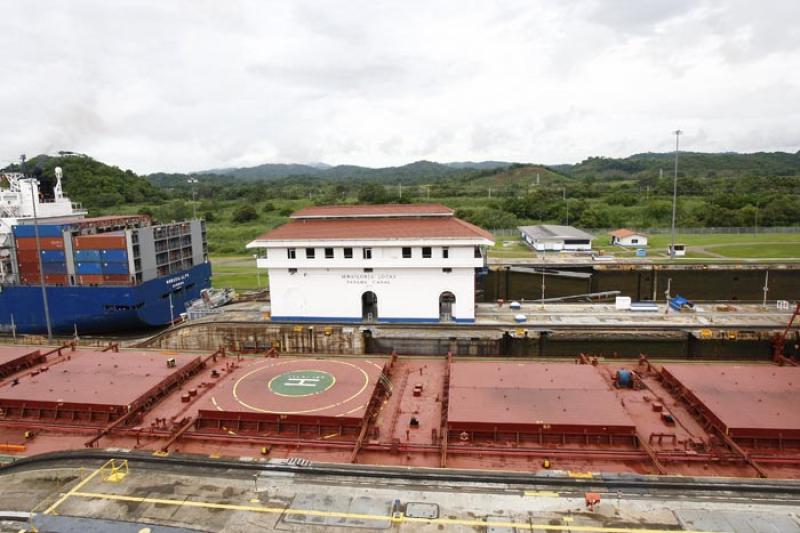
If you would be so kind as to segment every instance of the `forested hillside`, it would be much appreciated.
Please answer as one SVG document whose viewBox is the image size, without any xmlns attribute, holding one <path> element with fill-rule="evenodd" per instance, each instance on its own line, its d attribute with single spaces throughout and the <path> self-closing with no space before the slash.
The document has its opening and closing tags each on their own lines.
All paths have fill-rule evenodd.
<svg viewBox="0 0 800 533">
<path fill-rule="evenodd" d="M 146 179 L 129 170 L 122 170 L 115 166 L 111 166 L 83 155 L 53 156 L 39 155 L 27 161 L 25 167 L 26 172 L 31 173 L 38 167 L 45 176 L 53 177 L 55 167 L 61 167 L 64 173 L 63 186 L 66 195 L 90 208 L 99 208 L 120 205 L 126 203 L 159 202 L 166 198 L 165 192 L 154 186 Z M 11 165 L 7 170 L 19 170 L 19 165 Z"/>
<path fill-rule="evenodd" d="M 459 216 L 487 228 L 507 228 L 530 223 L 569 223 L 586 228 L 631 227 L 644 228 L 670 225 L 673 154 L 641 154 L 622 159 L 592 158 L 575 165 L 548 166 L 529 164 L 442 164 L 419 162 L 394 168 L 378 169 L 350 166 L 315 168 L 314 174 L 259 179 L 213 174 L 194 174 L 190 183 L 188 174 L 154 174 L 144 178 L 86 157 L 37 157 L 29 162 L 29 170 L 38 165 L 48 174 L 57 165 L 64 168 L 66 193 L 90 208 L 92 214 L 147 212 L 159 220 L 174 220 L 197 215 L 207 219 L 212 253 L 244 253 L 244 243 L 269 227 L 285 222 L 290 211 L 311 204 L 351 203 L 440 202 L 455 209 Z M 678 227 L 763 226 L 800 226 L 800 154 L 681 154 L 678 184 Z"/>
</svg>

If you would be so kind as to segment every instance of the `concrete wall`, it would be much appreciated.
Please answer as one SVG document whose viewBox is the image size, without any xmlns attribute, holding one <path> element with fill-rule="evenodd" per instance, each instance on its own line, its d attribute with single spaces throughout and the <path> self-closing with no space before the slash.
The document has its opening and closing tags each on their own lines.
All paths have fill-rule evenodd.
<svg viewBox="0 0 800 533">
<path fill-rule="evenodd" d="M 325 269 L 297 268 L 293 274 L 288 268 L 269 268 L 269 276 L 272 316 L 274 320 L 296 321 L 313 320 L 362 321 L 362 295 L 369 290 L 377 295 L 378 321 L 439 322 L 439 297 L 445 291 L 453 293 L 456 299 L 452 309 L 453 322 L 468 322 L 474 320 L 474 267 L 458 268 L 447 267 L 452 271 L 447 273 L 441 268 L 375 268 L 366 273 L 363 268 L 335 268 Z"/>
</svg>

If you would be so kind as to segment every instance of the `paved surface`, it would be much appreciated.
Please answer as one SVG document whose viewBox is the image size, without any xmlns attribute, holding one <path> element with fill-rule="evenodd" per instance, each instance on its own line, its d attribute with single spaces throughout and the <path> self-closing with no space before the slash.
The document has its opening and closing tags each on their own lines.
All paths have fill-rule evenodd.
<svg viewBox="0 0 800 533">
<path fill-rule="evenodd" d="M 591 511 L 586 508 L 583 493 L 559 492 L 534 486 L 521 488 L 500 484 L 460 483 L 456 486 L 443 482 L 421 485 L 411 482 L 371 478 L 265 473 L 254 476 L 238 472 L 192 471 L 185 467 L 167 467 L 156 470 L 132 468 L 126 477 L 114 483 L 107 480 L 105 470 L 28 471 L 0 476 L 0 489 L 6 509 L 28 510 L 33 506 L 43 510 L 42 519 L 71 516 L 123 521 L 101 531 L 126 532 L 148 527 L 154 532 L 169 531 L 152 527 L 158 524 L 204 531 L 251 532 L 279 530 L 334 533 L 348 531 L 527 531 L 617 533 L 684 531 L 800 532 L 797 501 L 787 499 L 753 500 L 732 494 L 701 495 L 600 493 L 601 502 Z M 91 522 L 82 531 L 93 531 Z M 130 530 L 130 522 L 141 526 Z"/>
</svg>

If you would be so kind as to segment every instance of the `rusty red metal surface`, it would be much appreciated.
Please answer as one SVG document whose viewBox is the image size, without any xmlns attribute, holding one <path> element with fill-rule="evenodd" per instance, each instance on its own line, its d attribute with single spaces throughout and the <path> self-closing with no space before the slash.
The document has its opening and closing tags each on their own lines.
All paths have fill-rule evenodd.
<svg viewBox="0 0 800 533">
<path fill-rule="evenodd" d="M 800 451 L 786 439 L 737 437 L 737 443 L 716 428 L 699 401 L 691 402 L 687 390 L 654 365 L 633 361 L 583 365 L 509 360 L 465 362 L 440 358 L 325 358 L 237 356 L 222 351 L 198 356 L 145 352 L 74 352 L 68 347 L 40 349 L 46 360 L 0 381 L 0 450 L 7 454 L 26 455 L 91 446 L 225 456 L 300 457 L 315 461 L 535 471 L 547 460 L 553 469 L 587 472 L 635 472 L 644 474 L 800 477 Z M 779 383 L 780 421 L 796 402 L 793 369 L 776 365 L 713 365 L 717 373 L 739 366 L 753 383 L 733 380 L 736 389 L 752 390 L 752 402 L 778 408 L 759 394 L 773 395 Z M 330 383 L 299 395 L 291 392 L 314 372 L 330 374 Z M 632 388 L 615 388 L 614 376 L 621 367 L 636 373 Z M 727 380 L 711 372 L 708 381 L 719 386 Z M 269 387 L 277 377 L 290 375 L 282 387 Z M 26 404 L 2 407 L 16 395 Z M 758 372 L 771 384 L 764 386 L 752 376 Z M 166 360 L 174 356 L 177 366 L 167 369 Z M 753 407 L 745 401 L 737 404 L 740 411 Z M 699 365 L 686 365 L 690 372 Z"/>
<path fill-rule="evenodd" d="M 452 431 L 516 431 L 528 433 L 556 432 L 635 435 L 635 424 L 625 412 L 609 386 L 593 366 L 581 365 L 496 362 L 457 362 L 452 364 L 449 392 L 448 425 Z"/>
<path fill-rule="evenodd" d="M 3 378 L 14 373 L 42 362 L 44 358 L 39 350 L 28 347 L 23 347 L 10 346 L 8 347 L 0 347 L 0 378 Z"/>
<path fill-rule="evenodd" d="M 299 424 L 329 426 L 360 427 L 369 402 L 372 397 L 385 363 L 367 360 L 273 359 L 253 365 L 245 365 L 215 388 L 212 394 L 199 409 L 197 426 L 201 428 L 236 428 L 237 432 L 249 430 L 258 432 L 270 429 L 280 431 L 280 426 Z M 305 395 L 286 395 L 274 384 L 284 376 L 304 376 L 313 376 L 323 373 L 333 377 L 333 381 L 328 388 Z M 277 428 L 273 425 L 259 425 L 259 423 L 278 424 Z"/>
<path fill-rule="evenodd" d="M 73 422 L 108 422 L 145 402 L 171 381 L 192 366 L 199 363 L 200 358 L 196 356 L 167 354 L 148 352 L 130 352 L 122 353 L 79 350 L 67 354 L 59 360 L 20 377 L 13 383 L 0 388 L 0 411 L 3 419 L 68 419 Z M 177 364 L 170 368 L 166 361 L 173 357 Z"/>
<path fill-rule="evenodd" d="M 712 423 L 726 434 L 735 439 L 750 438 L 766 438 L 792 440 L 800 440 L 800 377 L 800 368 L 768 365 L 696 364 L 672 364 L 663 366 L 662 374 L 666 381 L 679 388 L 682 394 Z"/>
</svg>

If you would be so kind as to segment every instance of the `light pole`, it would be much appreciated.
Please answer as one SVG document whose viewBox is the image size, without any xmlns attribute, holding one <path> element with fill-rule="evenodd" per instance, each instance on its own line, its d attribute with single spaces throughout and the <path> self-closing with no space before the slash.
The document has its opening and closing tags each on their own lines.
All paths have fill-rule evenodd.
<svg viewBox="0 0 800 533">
<path fill-rule="evenodd" d="M 672 216 L 671 227 L 671 236 L 670 259 L 674 259 L 675 255 L 675 237 L 676 215 L 677 191 L 678 162 L 679 154 L 679 136 L 683 133 L 679 129 L 674 131 L 676 138 L 676 143 L 674 163 L 673 194 Z"/>
<path fill-rule="evenodd" d="M 29 178 L 29 184 L 31 193 L 32 209 L 36 249 L 39 262 L 40 283 L 47 331 L 48 337 L 48 341 L 52 341 L 52 329 L 50 317 L 47 290 L 45 284 L 45 276 L 43 267 L 40 238 L 38 222 L 37 207 L 37 198 L 36 198 L 34 182 L 39 182 L 33 178 Z M 23 155 L 21 161 L 24 165 L 25 159 Z"/>
<path fill-rule="evenodd" d="M 197 219 L 196 212 L 195 188 L 195 184 L 198 182 L 198 178 L 191 177 L 186 180 L 190 185 L 192 196 L 193 219 Z"/>
<path fill-rule="evenodd" d="M 256 261 L 256 265 L 257 283 L 257 289 L 260 290 L 260 273 L 257 261 L 258 257 L 258 255 L 253 253 L 253 257 Z"/>
</svg>

